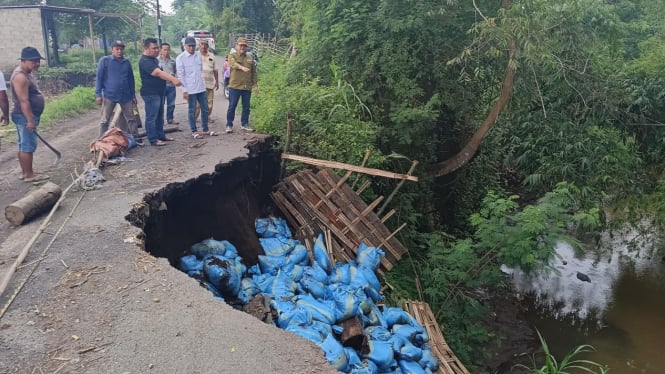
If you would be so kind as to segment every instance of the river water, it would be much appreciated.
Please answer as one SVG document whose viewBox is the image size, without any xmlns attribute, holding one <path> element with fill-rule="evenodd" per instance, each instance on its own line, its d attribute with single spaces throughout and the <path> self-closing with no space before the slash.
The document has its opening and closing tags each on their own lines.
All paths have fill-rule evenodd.
<svg viewBox="0 0 665 374">
<path fill-rule="evenodd" d="M 528 315 L 529 321 L 545 338 L 552 353 L 560 360 L 570 351 L 580 344 L 592 345 L 596 351 L 579 357 L 608 365 L 612 373 L 665 373 L 665 263 L 663 257 L 652 257 L 653 243 L 640 242 L 633 233 L 631 237 L 624 237 L 605 240 L 607 250 L 597 250 L 578 253 L 571 246 L 563 243 L 558 244 L 556 250 L 560 256 L 553 264 L 557 271 L 546 275 L 528 276 L 520 272 L 505 268 L 506 272 L 511 273 L 517 290 L 531 305 Z M 583 275 L 587 275 L 590 282 L 582 281 Z"/>
</svg>

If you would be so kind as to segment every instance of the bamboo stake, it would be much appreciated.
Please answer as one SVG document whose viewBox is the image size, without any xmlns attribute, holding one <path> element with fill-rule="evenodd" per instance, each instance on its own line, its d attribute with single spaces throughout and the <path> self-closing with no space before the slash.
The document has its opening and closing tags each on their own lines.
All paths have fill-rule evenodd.
<svg viewBox="0 0 665 374">
<path fill-rule="evenodd" d="M 386 208 L 387 206 L 404 184 L 404 180 L 401 180 L 385 201 L 377 213 L 378 216 L 380 216 Z M 413 172 L 418 164 L 418 160 L 414 160 L 407 174 L 408 175 L 410 176 Z"/>
<path fill-rule="evenodd" d="M 418 177 L 402 174 L 390 172 L 378 169 L 368 168 L 332 161 L 320 160 L 308 157 L 300 156 L 287 153 L 283 153 L 281 157 L 284 159 L 299 161 L 308 164 L 318 166 L 338 169 L 349 170 L 365 174 L 395 179 L 410 180 L 408 181 L 418 182 Z"/>
<path fill-rule="evenodd" d="M 68 191 L 77 184 L 77 180 L 74 180 L 63 192 L 59 200 L 55 203 L 47 217 L 30 240 L 24 247 L 15 261 L 10 268 L 0 284 L 0 296 L 4 293 L 9 282 L 15 272 L 24 260 L 31 248 L 49 223 L 55 212 L 65 198 Z M 59 234 L 79 204 L 85 194 L 86 190 L 84 190 L 76 205 L 72 209 L 69 215 L 52 238 L 44 250 L 42 257 L 44 257 Z M 30 272 L 26 278 L 16 291 L 9 298 L 6 304 L 0 312 L 0 318 L 2 317 L 29 278 L 36 267 Z"/>
<path fill-rule="evenodd" d="M 293 117 L 291 113 L 287 113 L 287 118 L 286 122 L 287 122 L 285 143 L 283 151 L 284 153 L 289 152 L 292 133 L 292 127 Z M 280 180 L 284 177 L 286 170 L 286 160 L 282 158 L 280 173 Z"/>
<path fill-rule="evenodd" d="M 364 167 L 366 164 L 370 156 L 371 152 L 372 151 L 368 148 L 367 148 L 362 162 L 360 166 Z M 359 179 L 357 176 L 351 186 L 351 189 L 355 189 L 355 185 L 356 185 Z"/>
</svg>

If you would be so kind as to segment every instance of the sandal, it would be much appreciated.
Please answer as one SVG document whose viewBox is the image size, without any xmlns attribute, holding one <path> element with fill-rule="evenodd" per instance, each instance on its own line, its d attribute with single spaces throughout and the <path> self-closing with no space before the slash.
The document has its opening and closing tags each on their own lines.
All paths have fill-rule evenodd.
<svg viewBox="0 0 665 374">
<path fill-rule="evenodd" d="M 215 131 L 211 131 L 207 134 L 210 136 L 218 136 L 218 133 L 214 132 Z"/>
<path fill-rule="evenodd" d="M 196 139 L 202 139 L 203 137 L 202 135 L 197 132 L 193 132 L 195 133 L 192 133 L 193 138 Z"/>
<path fill-rule="evenodd" d="M 167 142 L 171 141 L 175 141 L 175 139 L 174 138 L 166 137 L 163 139 L 159 139 L 162 141 Z"/>
<path fill-rule="evenodd" d="M 45 181 L 51 178 L 47 175 L 46 175 L 37 174 L 32 177 L 28 178 L 23 178 L 23 181 L 29 183 L 44 181 Z"/>
<path fill-rule="evenodd" d="M 153 146 L 164 146 L 168 143 L 163 142 L 165 141 L 159 140 L 151 144 Z"/>
</svg>

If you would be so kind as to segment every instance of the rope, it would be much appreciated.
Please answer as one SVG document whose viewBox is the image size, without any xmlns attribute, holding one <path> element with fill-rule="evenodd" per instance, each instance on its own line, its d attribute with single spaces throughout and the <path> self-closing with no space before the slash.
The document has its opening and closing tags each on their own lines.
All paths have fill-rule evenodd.
<svg viewBox="0 0 665 374">
<path fill-rule="evenodd" d="M 65 189 L 57 202 L 55 203 L 50 212 L 28 243 L 26 244 L 0 284 L 0 296 L 4 293 L 12 277 L 24 260 L 31 248 L 50 222 L 52 217 L 57 209 L 65 198 L 70 189 L 74 186 L 79 184 L 80 177 L 75 180 Z M 34 271 L 45 257 L 46 254 L 80 203 L 87 190 L 83 188 L 83 192 L 68 216 L 60 227 L 53 236 L 51 240 L 45 248 L 40 258 L 36 261 L 32 263 L 34 265 L 27 274 L 26 278 L 22 280 L 17 288 L 7 301 L 0 312 L 1 319 L 16 297 L 20 292 Z"/>
</svg>

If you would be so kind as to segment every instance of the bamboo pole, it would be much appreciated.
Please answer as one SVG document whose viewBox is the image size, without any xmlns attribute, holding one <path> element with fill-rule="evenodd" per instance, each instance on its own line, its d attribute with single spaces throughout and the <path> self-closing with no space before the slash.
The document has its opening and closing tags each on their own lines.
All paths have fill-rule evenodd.
<svg viewBox="0 0 665 374">
<path fill-rule="evenodd" d="M 299 161 L 308 164 L 318 166 L 338 169 L 349 170 L 365 174 L 395 179 L 410 180 L 408 181 L 418 182 L 418 177 L 385 171 L 383 170 L 363 167 L 332 161 L 321 160 L 308 157 L 295 155 L 287 153 L 284 153 L 280 156 L 284 159 Z"/>
<path fill-rule="evenodd" d="M 285 143 L 283 151 L 285 153 L 289 152 L 290 145 L 292 133 L 292 127 L 293 117 L 291 113 L 287 113 L 287 119 L 286 136 Z M 281 180 L 284 176 L 286 171 L 286 160 L 282 159 L 279 179 Z"/>
<path fill-rule="evenodd" d="M 400 190 L 404 183 L 404 180 L 401 180 L 385 201 L 377 213 L 377 216 L 380 216 L 394 197 L 399 190 Z M 418 164 L 418 160 L 414 160 L 407 174 L 408 175 L 410 176 L 413 172 Z"/>
</svg>

